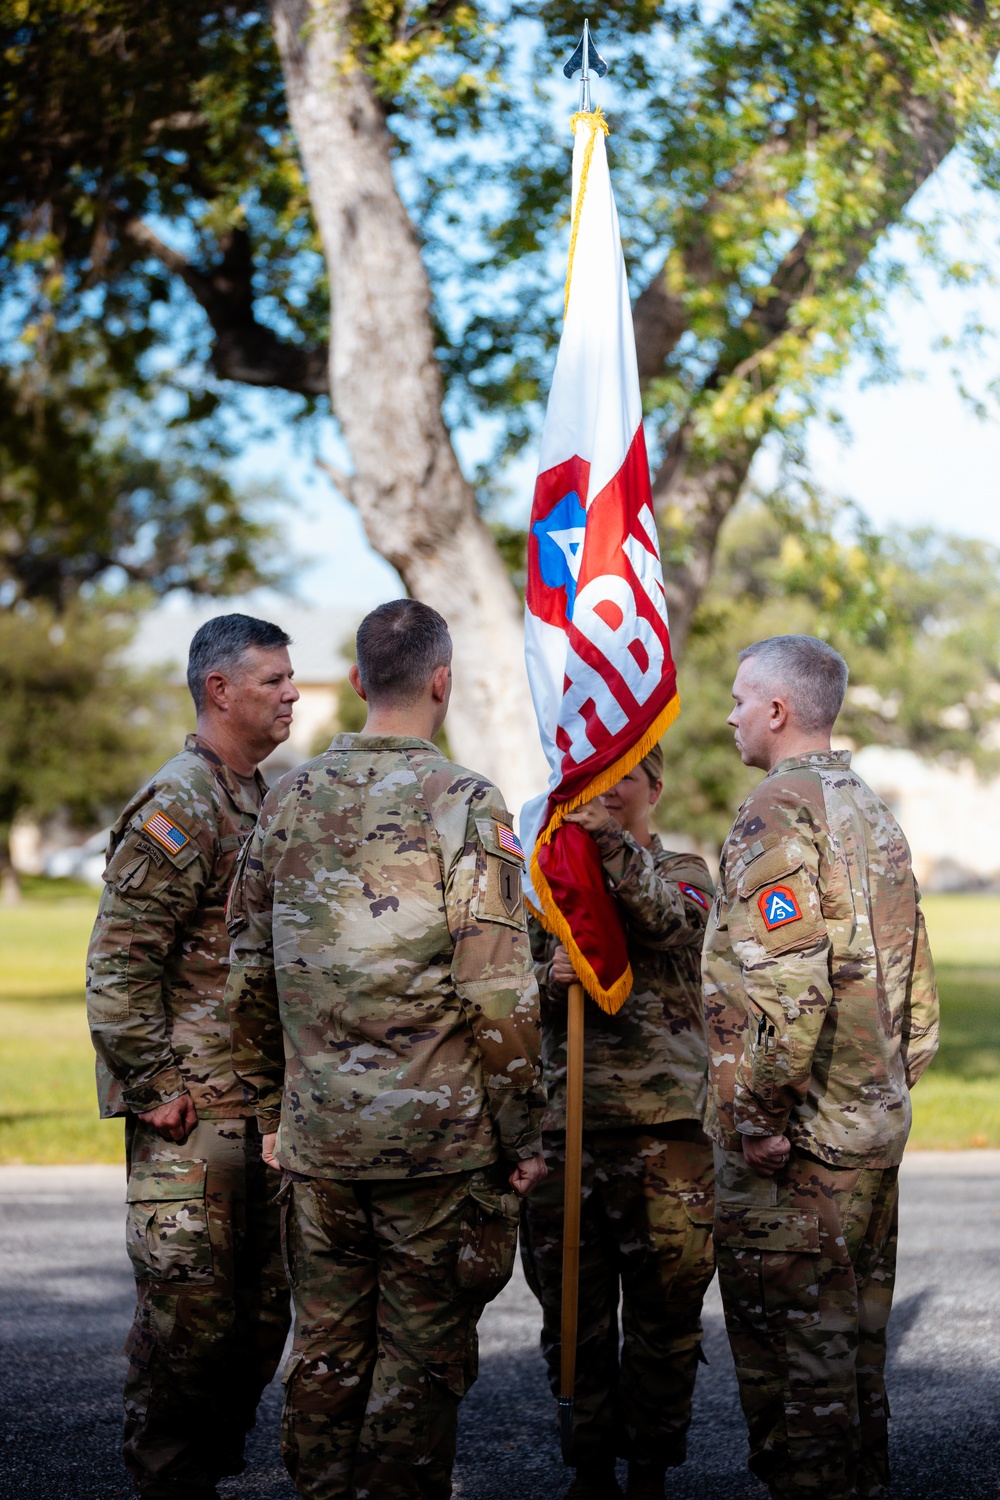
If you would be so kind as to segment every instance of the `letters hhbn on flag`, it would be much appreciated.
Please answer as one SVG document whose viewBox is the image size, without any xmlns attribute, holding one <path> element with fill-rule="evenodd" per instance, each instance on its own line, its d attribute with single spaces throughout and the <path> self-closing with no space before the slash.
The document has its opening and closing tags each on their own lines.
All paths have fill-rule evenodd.
<svg viewBox="0 0 1000 1500">
<path fill-rule="evenodd" d="M 521 835 L 532 855 L 530 896 L 547 927 L 562 940 L 587 991 L 605 1010 L 617 1011 L 631 989 L 632 978 L 617 908 L 605 889 L 596 845 L 581 828 L 563 821 L 566 812 L 601 793 L 625 775 L 659 739 L 678 709 L 656 528 L 653 514 L 628 287 L 606 151 L 607 126 L 600 110 L 574 115 L 573 211 L 564 325 L 545 419 L 530 527 L 526 608 L 526 661 L 539 728 L 550 771 L 548 790 L 522 810 Z"/>
</svg>

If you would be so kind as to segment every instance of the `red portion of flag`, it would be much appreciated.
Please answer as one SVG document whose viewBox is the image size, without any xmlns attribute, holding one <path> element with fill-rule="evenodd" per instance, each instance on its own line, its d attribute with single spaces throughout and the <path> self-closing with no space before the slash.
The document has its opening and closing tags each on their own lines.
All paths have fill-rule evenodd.
<svg viewBox="0 0 1000 1500">
<path fill-rule="evenodd" d="M 546 883 L 551 900 L 572 934 L 572 943 L 566 943 L 566 933 L 557 933 L 571 952 L 574 944 L 586 969 L 581 975 L 585 987 L 591 995 L 615 994 L 630 969 L 624 933 L 619 913 L 613 898 L 606 889 L 600 855 L 594 840 L 576 823 L 563 823 L 553 841 L 539 848 L 537 865 Z"/>
</svg>

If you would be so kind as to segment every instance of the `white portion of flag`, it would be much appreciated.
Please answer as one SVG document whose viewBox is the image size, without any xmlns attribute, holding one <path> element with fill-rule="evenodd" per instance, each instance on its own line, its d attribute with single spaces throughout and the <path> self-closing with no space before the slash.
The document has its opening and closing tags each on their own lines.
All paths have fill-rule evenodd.
<svg viewBox="0 0 1000 1500">
<path fill-rule="evenodd" d="M 585 508 L 620 470 L 642 419 L 632 316 L 618 221 L 608 165 L 605 132 L 590 118 L 578 116 L 574 120 L 573 187 L 573 222 L 576 227 L 567 309 L 541 439 L 540 474 L 577 455 L 590 463 L 588 493 L 579 497 Z M 564 631 L 531 615 L 526 611 L 526 663 L 542 744 L 550 769 L 549 791 L 559 784 L 561 756 L 555 737 L 563 705 L 568 649 Z M 583 539 L 562 531 L 558 539 L 566 555 L 578 568 Z M 585 155 L 592 136 L 593 147 L 578 224 L 577 213 Z M 534 848 L 533 828 L 522 819 L 520 830 L 526 851 Z"/>
<path fill-rule="evenodd" d="M 595 137 L 574 249 L 567 310 L 541 440 L 540 473 L 576 455 L 591 462 L 589 496 L 580 496 L 586 507 L 590 496 L 598 494 L 620 469 L 642 417 L 632 317 L 616 207 L 609 172 L 604 131 L 580 115 L 576 117 L 573 162 L 573 203 L 575 224 L 584 158 L 592 132 Z"/>
</svg>

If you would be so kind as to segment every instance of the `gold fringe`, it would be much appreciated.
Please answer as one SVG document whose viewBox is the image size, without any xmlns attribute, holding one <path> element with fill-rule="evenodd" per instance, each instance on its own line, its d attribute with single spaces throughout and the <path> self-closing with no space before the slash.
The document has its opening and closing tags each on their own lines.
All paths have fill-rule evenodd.
<svg viewBox="0 0 1000 1500">
<path fill-rule="evenodd" d="M 538 849 L 549 843 L 569 812 L 607 790 L 626 775 L 650 752 L 677 717 L 681 705 L 676 692 L 641 739 L 601 773 L 586 788 L 564 804 L 557 805 L 546 828 L 539 836 L 530 861 L 532 885 L 542 904 L 541 912 L 532 903 L 528 903 L 544 926 L 562 942 L 584 987 L 602 1010 L 609 1014 L 616 1014 L 631 992 L 633 977 L 630 965 L 608 990 L 602 985 L 591 965 L 576 943 L 567 921 L 556 904 L 538 859 Z"/>
<path fill-rule="evenodd" d="M 577 122 L 585 122 L 591 127 L 591 133 L 584 154 L 576 205 L 574 210 L 564 296 L 564 318 L 568 309 L 573 264 L 587 181 L 595 144 L 597 131 L 602 130 L 605 136 L 609 136 L 609 128 L 602 109 L 599 105 L 593 112 L 577 111 L 570 118 L 571 129 L 575 137 Z"/>
</svg>

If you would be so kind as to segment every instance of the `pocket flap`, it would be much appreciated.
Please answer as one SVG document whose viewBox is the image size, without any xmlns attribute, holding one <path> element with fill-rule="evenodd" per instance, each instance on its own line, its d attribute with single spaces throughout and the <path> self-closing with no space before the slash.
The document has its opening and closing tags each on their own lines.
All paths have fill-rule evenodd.
<svg viewBox="0 0 1000 1500">
<path fill-rule="evenodd" d="M 126 1198 L 127 1203 L 171 1201 L 205 1197 L 207 1168 L 207 1162 L 176 1162 L 135 1162 L 129 1177 Z"/>
<path fill-rule="evenodd" d="M 476 818 L 475 822 L 480 841 L 487 853 L 497 856 L 516 866 L 519 870 L 524 868 L 525 858 L 520 842 L 510 827 L 494 818 Z"/>
<path fill-rule="evenodd" d="M 738 881 L 738 893 L 741 898 L 749 896 L 766 884 L 777 881 L 792 874 L 801 867 L 802 857 L 794 848 L 784 844 L 780 844 L 759 855 L 748 863 Z"/>
<path fill-rule="evenodd" d="M 820 1250 L 818 1214 L 773 1208 L 744 1208 L 722 1204 L 717 1206 L 715 1225 L 715 1241 L 728 1247 L 780 1253 L 818 1254 Z"/>
<path fill-rule="evenodd" d="M 492 1188 L 474 1185 L 469 1188 L 470 1197 L 490 1215 L 503 1217 L 509 1221 L 518 1222 L 520 1217 L 520 1206 L 521 1200 L 518 1194 L 512 1190 L 508 1192 L 502 1192 Z"/>
</svg>

